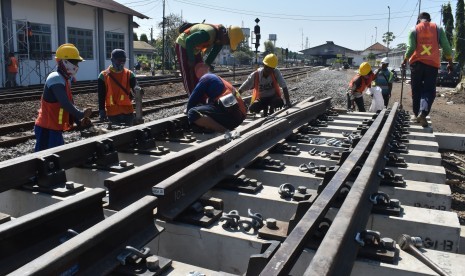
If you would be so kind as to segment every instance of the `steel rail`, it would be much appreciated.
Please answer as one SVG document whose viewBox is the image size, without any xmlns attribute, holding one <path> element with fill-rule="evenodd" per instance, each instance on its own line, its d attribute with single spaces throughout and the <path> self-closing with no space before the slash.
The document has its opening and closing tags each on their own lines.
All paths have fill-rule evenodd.
<svg viewBox="0 0 465 276">
<path fill-rule="evenodd" d="M 341 187 L 347 180 L 356 166 L 361 162 L 365 151 L 369 148 L 371 142 L 381 128 L 384 121 L 384 115 L 387 110 L 382 110 L 379 114 L 365 134 L 338 170 L 322 192 L 320 193 L 311 206 L 294 228 L 262 271 L 261 275 L 287 275 L 290 271 L 302 252 L 309 237 L 317 230 L 319 222 L 323 219 L 326 213 L 337 196 Z"/>
<path fill-rule="evenodd" d="M 11 274 L 16 275 L 73 275 L 77 273 L 81 275 L 103 275 L 108 274 L 121 265 L 121 254 L 125 252 L 127 245 L 140 250 L 161 232 L 162 228 L 157 227 L 153 218 L 153 211 L 157 206 L 157 199 L 152 196 L 147 196 L 89 228 L 81 233 L 16 270 Z"/>
<path fill-rule="evenodd" d="M 391 134 L 396 122 L 398 112 L 399 104 L 395 103 L 390 112 L 382 129 L 367 158 L 364 165 L 359 173 L 339 211 L 325 236 L 304 275 L 335 275 L 350 274 L 357 255 L 360 244 L 355 241 L 356 233 L 365 230 L 371 211 L 373 204 L 369 199 L 372 194 L 378 191 L 380 180 L 378 173 L 385 167 L 386 161 L 384 157 L 386 154 L 387 145 L 391 139 Z"/>
<path fill-rule="evenodd" d="M 208 155 L 168 178 L 157 184 L 153 188 L 153 194 L 160 198 L 157 214 L 160 218 L 167 220 L 172 220 L 179 216 L 179 214 L 225 177 L 236 172 L 240 168 L 245 167 L 258 154 L 292 133 L 294 129 L 315 118 L 326 111 L 331 105 L 331 97 L 308 104 L 307 106 L 302 106 L 297 110 L 288 114 L 282 114 L 275 119 L 231 142 Z"/>
<path fill-rule="evenodd" d="M 120 209 L 139 198 L 143 196 L 152 194 L 152 187 L 157 183 L 176 173 L 196 161 L 212 152 L 216 149 L 228 143 L 221 135 L 194 147 L 187 148 L 177 153 L 162 158 L 146 164 L 129 171 L 118 174 L 105 180 L 104 184 L 108 190 L 109 198 L 109 208 L 116 210 Z M 266 118 L 260 119 L 237 128 L 238 131 L 243 135 L 259 127 L 266 121 L 286 114 L 288 110 L 283 109 Z M 295 106 L 297 107 L 313 101 L 315 97 L 310 97 Z"/>
<path fill-rule="evenodd" d="M 105 190 L 97 188 L 77 195 L 71 198 L 46 207 L 15 219 L 0 225 L 0 275 L 4 275 L 16 269 L 42 255 L 60 244 L 60 239 L 67 238 L 67 232 L 69 228 L 80 233 L 104 219 L 102 200 L 105 196 Z"/>
<path fill-rule="evenodd" d="M 136 140 L 137 136 L 139 130 L 148 129 L 154 135 L 167 129 L 172 125 L 174 121 L 179 121 L 182 125 L 187 125 L 187 117 L 183 114 L 177 115 L 140 125 L 116 131 L 103 135 L 86 139 L 69 144 L 31 154 L 13 159 L 0 162 L 0 192 L 15 188 L 29 182 L 31 178 L 36 176 L 40 166 L 40 160 L 49 156 L 57 155 L 59 159 L 61 168 L 68 169 L 83 164 L 87 158 L 91 156 L 96 152 L 98 144 L 106 140 L 110 140 L 116 149 L 123 148 Z"/>
</svg>

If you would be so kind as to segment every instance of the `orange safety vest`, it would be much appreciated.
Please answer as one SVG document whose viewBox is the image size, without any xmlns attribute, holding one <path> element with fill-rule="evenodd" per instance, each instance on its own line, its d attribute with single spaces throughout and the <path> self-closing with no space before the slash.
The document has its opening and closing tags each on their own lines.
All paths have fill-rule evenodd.
<svg viewBox="0 0 465 276">
<path fill-rule="evenodd" d="M 419 61 L 425 64 L 438 68 L 440 67 L 440 55 L 439 46 L 438 31 L 436 23 L 426 22 L 422 22 L 417 24 L 415 28 L 416 36 L 416 47 L 414 52 L 409 60 L 410 64 L 414 62 Z"/>
<path fill-rule="evenodd" d="M 211 24 L 201 23 L 207 25 L 208 25 L 212 27 L 216 30 L 216 36 L 213 42 L 209 41 L 204 42 L 198 45 L 197 44 L 195 48 L 198 52 L 199 51 L 205 52 L 211 45 L 216 43 L 220 41 L 220 32 L 219 30 L 221 25 L 217 24 Z M 191 29 L 194 25 L 184 31 L 184 32 L 186 35 L 190 35 L 191 33 L 190 31 Z"/>
<path fill-rule="evenodd" d="M 250 103 L 253 103 L 255 100 L 260 99 L 259 88 L 259 73 L 257 70 L 255 73 L 254 84 L 254 86 Z M 272 84 L 273 84 L 275 90 L 276 96 L 281 98 L 281 90 L 275 76 L 274 77 L 274 73 L 271 73 L 272 80 Z"/>
<path fill-rule="evenodd" d="M 220 100 L 218 99 L 226 95 L 233 93 L 238 103 L 239 107 L 239 109 L 244 118 L 246 117 L 247 111 L 245 104 L 240 95 L 237 91 L 232 85 L 232 84 L 223 79 L 224 78 L 219 77 L 222 81 L 225 87 L 221 95 L 219 95 L 216 99 L 215 97 L 215 101 L 216 101 Z"/>
<path fill-rule="evenodd" d="M 113 116 L 121 114 L 129 114 L 134 112 L 132 102 L 129 96 L 130 90 L 130 77 L 131 73 L 128 69 L 124 68 L 122 72 L 113 72 L 108 68 L 101 73 L 103 73 L 106 90 L 106 101 L 105 99 L 106 114 L 109 116 Z M 124 90 L 111 78 L 113 77 L 125 88 Z"/>
<path fill-rule="evenodd" d="M 38 118 L 36 119 L 35 124 L 43 128 L 59 131 L 66 131 L 72 129 L 72 124 L 70 116 L 68 112 L 63 108 L 59 102 L 52 103 L 45 101 L 42 94 L 41 102 L 41 106 L 39 110 Z M 73 102 L 69 81 L 65 79 L 65 88 L 69 101 Z"/>
<path fill-rule="evenodd" d="M 353 77 L 351 81 L 349 83 L 349 88 L 351 88 L 352 87 L 354 82 L 359 78 L 361 78 L 361 85 L 358 87 L 357 87 L 355 91 L 358 92 L 363 93 L 366 88 L 371 86 L 371 82 L 372 82 L 374 78 L 374 74 L 371 75 L 371 79 L 369 80 L 365 80 L 367 79 L 363 76 L 360 76 L 358 73 L 357 75 Z"/>
<path fill-rule="evenodd" d="M 18 71 L 18 62 L 16 58 L 14 57 L 10 57 L 10 64 L 9 64 L 7 69 L 8 71 L 8 73 L 17 73 Z"/>
</svg>

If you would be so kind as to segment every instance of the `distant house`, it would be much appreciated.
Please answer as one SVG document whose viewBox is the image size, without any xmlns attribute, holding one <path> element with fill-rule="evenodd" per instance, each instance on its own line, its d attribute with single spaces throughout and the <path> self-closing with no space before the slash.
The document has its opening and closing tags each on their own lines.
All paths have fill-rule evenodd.
<svg viewBox="0 0 465 276">
<path fill-rule="evenodd" d="M 313 64 L 324 65 L 331 64 L 337 60 L 339 63 L 340 59 L 349 64 L 357 63 L 354 59 L 359 60 L 359 53 L 356 51 L 337 45 L 332 41 L 327 41 L 326 44 L 319 45 L 311 48 L 305 49 L 300 51 L 305 55 L 307 59 L 310 59 Z"/>
<path fill-rule="evenodd" d="M 147 56 L 148 60 L 152 60 L 154 58 L 155 52 L 155 48 L 151 45 L 144 41 L 133 41 L 133 50 L 134 64 L 136 64 L 138 60 L 138 57 L 143 56 Z"/>
<path fill-rule="evenodd" d="M 362 54 L 363 56 L 367 56 L 371 53 L 373 53 L 375 55 L 388 53 L 388 48 L 378 42 L 375 43 L 364 50 L 363 49 Z"/>
</svg>

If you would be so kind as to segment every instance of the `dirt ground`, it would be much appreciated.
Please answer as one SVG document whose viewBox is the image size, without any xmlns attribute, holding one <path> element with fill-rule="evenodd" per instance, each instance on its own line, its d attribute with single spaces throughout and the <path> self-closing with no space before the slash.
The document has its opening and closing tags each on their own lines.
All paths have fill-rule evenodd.
<svg viewBox="0 0 465 276">
<path fill-rule="evenodd" d="M 458 133 L 465 134 L 465 90 L 459 91 L 456 89 L 448 87 L 437 87 L 437 96 L 430 114 L 433 132 Z M 458 213 L 460 224 L 465 225 L 465 152 L 441 151 L 443 160 L 442 165 L 446 168 L 447 183 L 450 187 L 452 192 L 452 209 Z M 402 103 L 404 109 L 412 113 L 411 94 L 410 84 L 403 84 Z M 393 84 L 393 89 L 390 104 L 396 102 L 400 102 L 401 94 L 401 83 L 398 82 Z"/>
</svg>

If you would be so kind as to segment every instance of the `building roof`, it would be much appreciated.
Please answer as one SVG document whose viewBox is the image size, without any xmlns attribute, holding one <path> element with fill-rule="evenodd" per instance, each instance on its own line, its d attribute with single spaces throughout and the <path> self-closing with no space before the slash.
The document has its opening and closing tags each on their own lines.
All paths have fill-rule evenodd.
<svg viewBox="0 0 465 276">
<path fill-rule="evenodd" d="M 378 42 L 376 42 L 376 43 L 372 45 L 363 51 L 374 51 L 387 52 L 388 50 L 388 48 L 387 47 L 383 45 Z"/>
<path fill-rule="evenodd" d="M 123 5 L 112 0 L 65 0 L 69 3 L 72 4 L 76 4 L 76 3 L 90 6 L 105 9 L 109 11 L 117 12 L 130 15 L 136 16 L 140 18 L 141 19 L 149 19 L 149 17 L 131 9 Z"/>
<path fill-rule="evenodd" d="M 144 41 L 133 41 L 133 45 L 134 51 L 138 51 L 151 52 L 155 51 L 155 48 L 149 44 Z"/>
<path fill-rule="evenodd" d="M 320 56 L 332 57 L 332 56 L 336 57 L 339 54 L 346 55 L 356 53 L 353 50 L 337 45 L 332 41 L 327 41 L 326 44 L 319 45 L 314 47 L 302 50 L 300 52 L 304 53 L 305 55 Z"/>
</svg>

